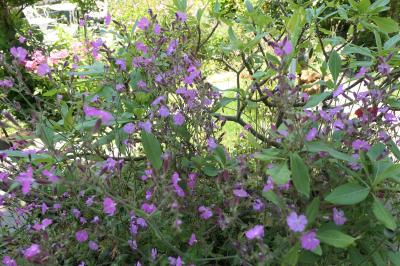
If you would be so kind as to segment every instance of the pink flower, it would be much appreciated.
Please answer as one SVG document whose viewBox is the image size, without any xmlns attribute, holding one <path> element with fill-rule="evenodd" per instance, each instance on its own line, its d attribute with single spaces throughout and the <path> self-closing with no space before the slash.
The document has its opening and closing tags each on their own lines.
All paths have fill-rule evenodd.
<svg viewBox="0 0 400 266">
<path fill-rule="evenodd" d="M 207 220 L 213 216 L 213 214 L 210 208 L 204 206 L 200 206 L 198 209 L 198 210 L 200 213 L 200 217 L 205 220 Z"/>
<path fill-rule="evenodd" d="M 318 247 L 320 243 L 319 239 L 316 238 L 316 234 L 315 231 L 310 231 L 303 233 L 300 239 L 302 248 L 306 250 L 314 251 Z"/>
<path fill-rule="evenodd" d="M 25 195 L 29 193 L 31 188 L 31 186 L 35 180 L 33 178 L 33 170 L 31 166 L 30 166 L 26 172 L 23 172 L 19 174 L 16 178 L 16 179 L 20 184 L 22 187 L 22 193 Z"/>
<path fill-rule="evenodd" d="M 262 239 L 264 236 L 264 227 L 261 225 L 257 225 L 247 231 L 245 233 L 246 238 L 250 240 L 257 239 Z"/>
<path fill-rule="evenodd" d="M 297 215 L 297 213 L 295 212 L 291 212 L 289 216 L 287 218 L 287 224 L 292 231 L 297 232 L 303 232 L 307 224 L 307 218 L 303 215 Z"/>
<path fill-rule="evenodd" d="M 25 249 L 23 253 L 24 257 L 29 260 L 30 259 L 36 256 L 41 253 L 40 246 L 37 244 L 32 244 L 29 248 Z"/>
<path fill-rule="evenodd" d="M 197 243 L 197 241 L 195 233 L 192 233 L 190 238 L 188 242 L 189 245 L 192 246 L 196 243 Z"/>
<path fill-rule="evenodd" d="M 333 219 L 335 224 L 338 225 L 343 225 L 347 220 L 347 219 L 344 214 L 343 210 L 339 210 L 335 208 L 333 208 Z"/>
<path fill-rule="evenodd" d="M 137 27 L 142 30 L 146 30 L 148 29 L 150 25 L 150 21 L 145 17 L 142 17 L 138 22 Z"/>
<path fill-rule="evenodd" d="M 82 243 L 88 240 L 88 232 L 87 234 L 86 230 L 82 230 L 78 231 L 75 233 L 75 237 L 78 242 Z"/>
<path fill-rule="evenodd" d="M 103 209 L 104 213 L 108 215 L 109 216 L 113 216 L 115 214 L 116 208 L 116 203 L 110 198 L 108 197 L 104 199 L 103 204 Z"/>
<path fill-rule="evenodd" d="M 240 188 L 241 189 L 234 189 L 233 192 L 234 195 L 240 198 L 245 198 L 249 196 L 249 195 L 244 189 Z"/>
</svg>

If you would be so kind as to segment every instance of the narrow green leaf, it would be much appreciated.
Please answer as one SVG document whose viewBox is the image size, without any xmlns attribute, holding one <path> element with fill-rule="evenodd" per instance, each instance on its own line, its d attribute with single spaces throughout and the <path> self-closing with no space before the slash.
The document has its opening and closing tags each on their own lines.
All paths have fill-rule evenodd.
<svg viewBox="0 0 400 266">
<path fill-rule="evenodd" d="M 331 147 L 327 144 L 322 142 L 317 141 L 313 141 L 315 142 L 306 143 L 304 150 L 306 150 L 310 152 L 322 152 L 320 151 L 328 152 L 331 156 L 340 160 L 342 160 L 350 162 L 356 162 L 357 160 L 353 158 L 353 157 L 349 155 L 338 151 Z"/>
<path fill-rule="evenodd" d="M 355 238 L 352 237 L 337 230 L 332 229 L 329 229 L 325 230 L 318 230 L 317 232 L 317 236 L 320 241 L 326 244 L 339 248 L 346 248 L 351 245 L 355 242 Z"/>
<path fill-rule="evenodd" d="M 309 197 L 310 189 L 310 178 L 308 169 L 306 165 L 300 156 L 296 153 L 292 153 L 290 156 L 290 161 L 292 176 L 292 180 L 295 187 L 298 192 L 302 194 L 308 198 Z"/>
<path fill-rule="evenodd" d="M 334 189 L 325 199 L 327 201 L 334 204 L 347 205 L 351 205 L 356 204 L 362 201 L 368 196 L 370 189 L 360 185 L 351 183 L 347 183 L 347 184 L 342 185 Z"/>
<path fill-rule="evenodd" d="M 333 50 L 330 54 L 328 63 L 330 72 L 331 72 L 334 82 L 336 83 L 340 72 L 341 70 L 341 66 L 342 64 L 341 59 L 338 53 L 334 50 Z"/>
<path fill-rule="evenodd" d="M 161 146 L 159 142 L 153 134 L 143 131 L 141 133 L 141 139 L 145 153 L 150 162 L 155 169 L 160 169 L 162 165 L 162 161 L 161 157 L 162 153 Z"/>
<path fill-rule="evenodd" d="M 392 48 L 392 46 L 396 45 L 400 40 L 400 34 L 398 34 L 394 36 L 387 40 L 384 44 L 384 49 L 388 49 Z"/>
<path fill-rule="evenodd" d="M 372 211 L 375 216 L 377 219 L 379 221 L 386 227 L 389 229 L 394 230 L 397 228 L 396 223 L 393 217 L 385 207 L 378 199 L 374 198 L 374 201 L 372 207 Z"/>
<path fill-rule="evenodd" d="M 380 174 L 377 176 L 374 183 L 377 184 L 381 183 L 381 182 L 387 178 L 391 178 L 397 182 L 399 182 L 400 184 L 400 164 L 393 164 L 387 168 Z"/>
</svg>

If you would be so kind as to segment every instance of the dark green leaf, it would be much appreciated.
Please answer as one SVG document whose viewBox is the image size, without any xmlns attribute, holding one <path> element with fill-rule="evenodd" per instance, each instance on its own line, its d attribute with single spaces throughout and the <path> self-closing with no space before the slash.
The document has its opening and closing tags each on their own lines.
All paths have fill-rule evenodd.
<svg viewBox="0 0 400 266">
<path fill-rule="evenodd" d="M 308 224 L 312 224 L 317 216 L 318 212 L 319 212 L 320 200 L 319 198 L 314 198 L 311 203 L 307 206 L 305 213 L 308 221 Z"/>
<path fill-rule="evenodd" d="M 368 196 L 369 192 L 369 188 L 356 184 L 352 183 L 348 183 L 343 185 L 342 185 L 334 189 L 325 199 L 327 201 L 334 204 L 347 205 L 351 205 L 356 204 L 362 201 Z"/>
<path fill-rule="evenodd" d="M 320 241 L 326 244 L 339 248 L 346 248 L 351 245 L 355 242 L 355 238 L 352 237 L 337 230 L 329 229 L 327 230 L 318 230 L 317 232 L 317 236 Z"/>
<path fill-rule="evenodd" d="M 377 219 L 379 221 L 386 227 L 389 229 L 394 230 L 397 228 L 396 223 L 392 215 L 387 211 L 385 207 L 378 199 L 374 198 L 374 202 L 372 206 L 372 211 L 375 216 Z"/>
<path fill-rule="evenodd" d="M 309 171 L 306 165 L 300 156 L 296 153 L 292 153 L 290 156 L 290 161 L 292 176 L 292 180 L 295 187 L 297 191 L 307 197 L 309 197 L 310 189 L 310 180 Z"/>
<path fill-rule="evenodd" d="M 328 63 L 330 72 L 331 72 L 334 82 L 336 83 L 340 72 L 341 70 L 341 59 L 338 53 L 334 50 L 330 53 L 330 54 Z"/>
<path fill-rule="evenodd" d="M 319 104 L 329 96 L 331 94 L 328 92 L 322 92 L 324 93 L 312 95 L 305 106 L 303 107 L 306 108 L 311 108 L 317 106 Z"/>
</svg>

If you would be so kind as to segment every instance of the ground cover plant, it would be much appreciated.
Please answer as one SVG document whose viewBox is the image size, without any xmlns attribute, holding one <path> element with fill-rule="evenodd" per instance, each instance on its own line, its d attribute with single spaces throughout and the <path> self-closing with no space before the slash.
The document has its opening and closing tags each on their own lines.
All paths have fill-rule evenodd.
<svg viewBox="0 0 400 266">
<path fill-rule="evenodd" d="M 389 1 L 326 1 L 316 4 L 311 1 L 283 1 L 269 5 L 245 1 L 234 17 L 222 9 L 218 1 L 196 10 L 183 0 L 175 0 L 168 4 L 168 9 L 162 17 L 150 10 L 129 26 L 109 15 L 100 23 L 114 35 L 111 41 L 90 32 L 84 36 L 89 40 L 46 49 L 36 47 L 27 35 L 9 50 L 0 55 L 0 65 L 3 76 L 0 82 L 0 99 L 3 106 L 0 123 L 3 132 L 17 131 L 16 141 L 6 141 L 10 148 L 0 150 L 1 225 L 1 256 L 3 265 L 396 265 L 400 265 L 399 205 L 400 179 L 399 120 L 400 36 L 397 22 L 383 13 L 389 9 Z M 236 87 L 222 92 L 207 81 L 204 69 L 210 72 L 219 68 L 235 73 Z M 232 126 L 241 128 L 238 139 L 229 149 L 224 146 Z M 363 47 L 358 40 L 365 34 L 374 38 Z M 80 24 L 83 28 L 90 18 L 82 17 Z M 32 90 L 31 80 L 41 84 Z M 204 64 L 216 64 L 209 68 Z"/>
</svg>

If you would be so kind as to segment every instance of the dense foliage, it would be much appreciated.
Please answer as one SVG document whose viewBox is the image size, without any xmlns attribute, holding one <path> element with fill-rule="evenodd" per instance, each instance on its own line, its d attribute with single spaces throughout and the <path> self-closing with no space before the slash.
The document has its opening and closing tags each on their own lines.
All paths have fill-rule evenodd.
<svg viewBox="0 0 400 266">
<path fill-rule="evenodd" d="M 285 0 L 272 15 L 265 2 L 255 5 L 246 0 L 234 16 L 229 16 L 218 1 L 195 12 L 184 0 L 175 0 L 170 5 L 168 15 L 158 16 L 151 10 L 145 16 L 137 18 L 132 28 L 107 16 L 103 25 L 113 36 L 107 40 L 91 31 L 88 42 L 78 42 L 42 50 L 27 38 L 0 56 L 0 67 L 5 75 L 0 81 L 0 102 L 8 108 L 2 111 L 0 125 L 4 130 L 33 131 L 30 135 L 18 134 L 10 149 L 0 151 L 0 186 L 6 193 L 0 196 L 0 204 L 3 208 L 0 251 L 4 265 L 307 265 L 398 265 L 400 261 L 399 206 L 400 179 L 399 120 L 400 37 L 398 23 L 381 14 L 389 9 L 389 1 L 326 1 L 318 6 L 306 0 L 301 5 Z M 208 82 L 203 70 L 220 72 L 219 68 L 234 72 L 236 84 L 234 88 L 220 90 Z M 357 41 L 363 33 L 370 33 L 375 39 L 364 47 Z M 232 127 L 240 127 L 240 133 L 233 139 L 227 139 Z M 31 81 L 41 85 L 32 91 Z M 221 143 L 234 142 L 228 149 Z M 24 118 L 22 124 L 15 116 Z"/>
</svg>

